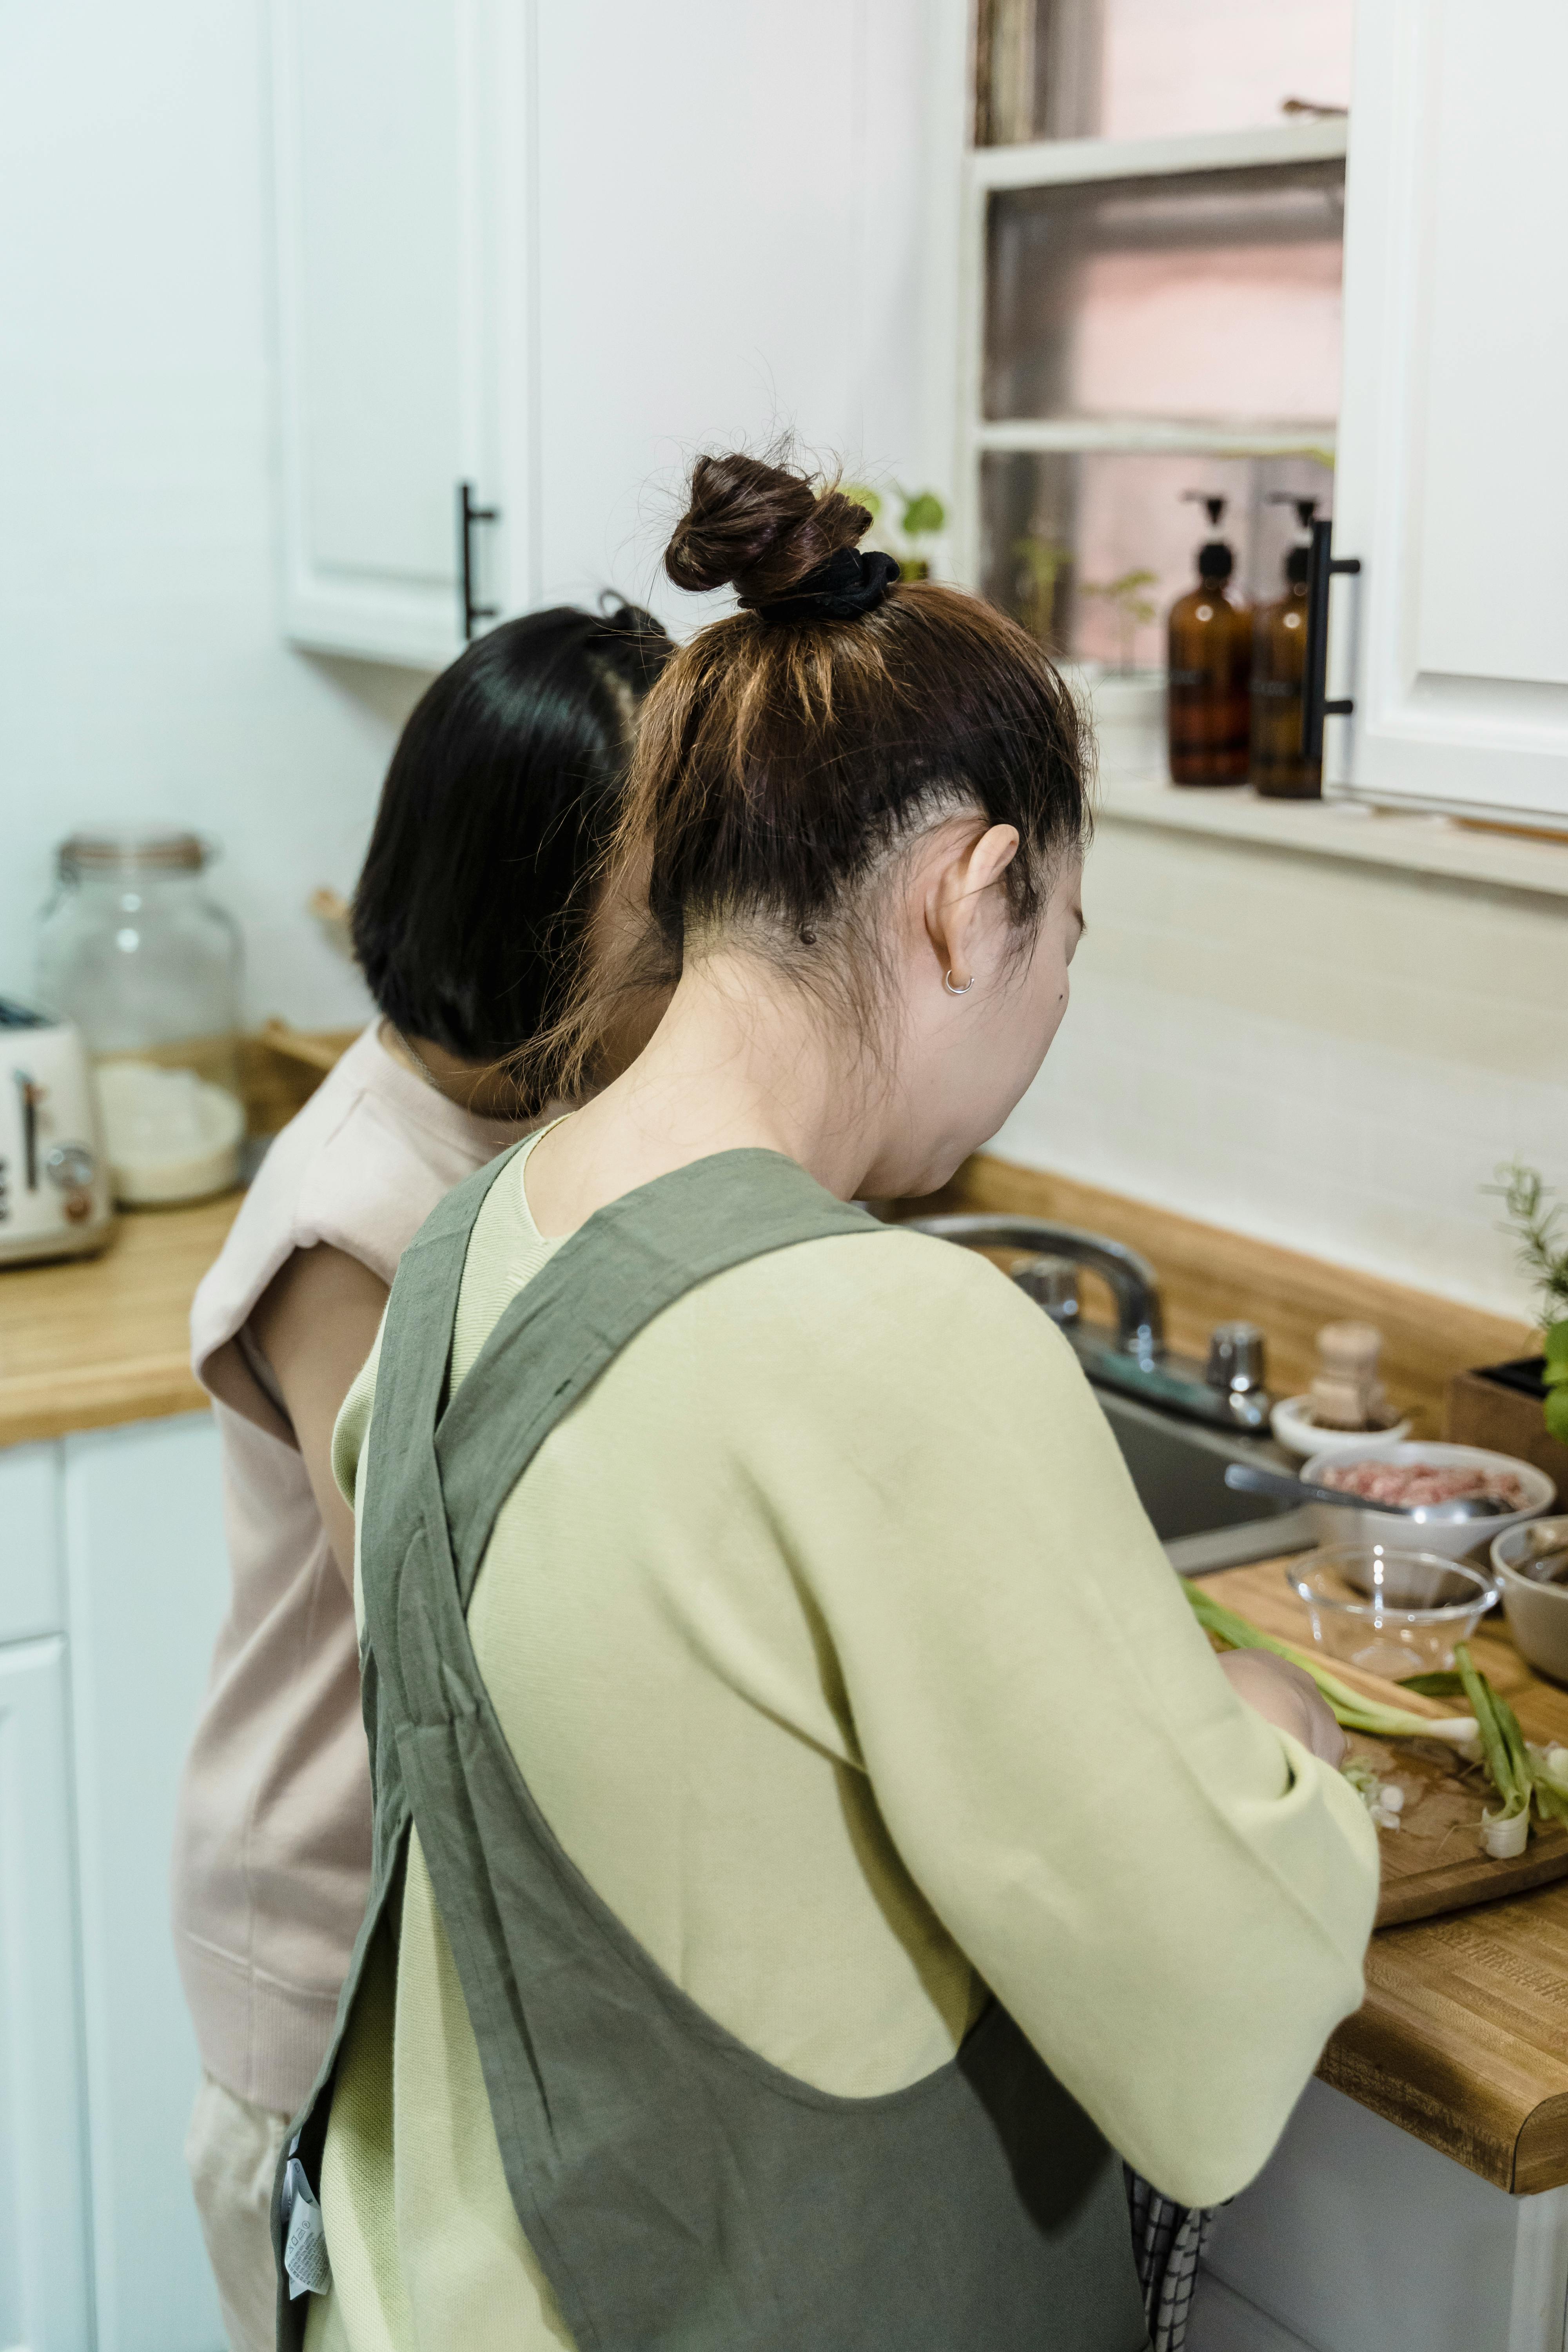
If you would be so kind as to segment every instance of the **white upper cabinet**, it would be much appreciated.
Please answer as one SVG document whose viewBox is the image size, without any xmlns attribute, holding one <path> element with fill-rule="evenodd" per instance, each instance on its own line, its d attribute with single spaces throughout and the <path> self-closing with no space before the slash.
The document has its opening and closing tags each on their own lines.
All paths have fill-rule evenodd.
<svg viewBox="0 0 1568 2352">
<path fill-rule="evenodd" d="M 1568 175 L 1563 165 L 1562 92 L 1568 87 L 1568 12 L 1560 0 L 1360 0 L 1347 197 L 1344 383 L 1335 511 L 1335 555 L 1361 559 L 1360 577 L 1335 583 L 1333 687 L 1354 694 L 1354 718 L 1329 724 L 1331 771 L 1357 796 L 1524 822 L 1568 818 L 1568 623 L 1562 587 L 1568 537 L 1568 474 L 1562 454 L 1562 383 L 1568 368 Z"/>
<path fill-rule="evenodd" d="M 931 436 L 921 425 L 922 337 L 931 336 L 927 56 L 958 0 L 273 0 L 288 634 L 307 645 L 432 665 L 447 661 L 466 635 L 457 514 L 461 483 L 498 519 L 475 529 L 472 602 L 510 612 L 610 586 L 675 610 L 656 572 L 683 465 L 698 448 L 797 433 L 804 445 L 852 467 L 929 477 Z"/>
<path fill-rule="evenodd" d="M 465 480 L 484 507 L 493 475 L 493 295 L 485 282 L 490 218 L 489 94 L 494 89 L 491 12 L 479 0 L 273 0 L 273 89 L 286 628 L 300 643 L 415 663 L 445 661 L 462 643 L 458 499 Z"/>
</svg>

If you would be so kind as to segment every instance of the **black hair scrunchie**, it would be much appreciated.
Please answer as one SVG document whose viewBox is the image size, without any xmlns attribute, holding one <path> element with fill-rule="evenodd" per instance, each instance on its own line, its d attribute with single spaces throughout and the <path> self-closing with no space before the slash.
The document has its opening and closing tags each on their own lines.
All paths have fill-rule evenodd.
<svg viewBox="0 0 1568 2352">
<path fill-rule="evenodd" d="M 742 604 L 768 624 L 856 618 L 872 610 L 883 601 L 890 585 L 899 578 L 900 568 L 897 559 L 878 550 L 867 552 L 845 546 L 807 574 L 786 595 L 766 600 L 742 599 Z"/>
</svg>

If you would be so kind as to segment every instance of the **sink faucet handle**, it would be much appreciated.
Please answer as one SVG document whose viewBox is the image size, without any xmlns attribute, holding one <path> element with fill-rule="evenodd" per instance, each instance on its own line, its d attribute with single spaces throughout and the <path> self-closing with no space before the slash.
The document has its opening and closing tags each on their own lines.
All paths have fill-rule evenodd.
<svg viewBox="0 0 1568 2352">
<path fill-rule="evenodd" d="M 1266 1386 L 1266 1344 L 1264 1331 L 1247 1321 L 1231 1321 L 1218 1324 L 1211 1333 L 1206 1374 L 1208 1385 L 1233 1397 L 1261 1395 Z"/>
<path fill-rule="evenodd" d="M 1080 1306 L 1077 1263 L 1061 1255 L 1039 1255 L 1025 1259 L 1011 1269 L 1011 1280 L 1061 1326 L 1067 1327 L 1078 1322 Z"/>
</svg>

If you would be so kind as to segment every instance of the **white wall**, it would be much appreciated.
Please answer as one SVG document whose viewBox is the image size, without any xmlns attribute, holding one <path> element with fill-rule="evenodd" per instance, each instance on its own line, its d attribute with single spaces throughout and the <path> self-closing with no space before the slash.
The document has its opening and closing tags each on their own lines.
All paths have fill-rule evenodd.
<svg viewBox="0 0 1568 2352">
<path fill-rule="evenodd" d="M 352 885 L 391 743 L 422 681 L 408 674 L 301 656 L 280 643 L 274 614 L 273 451 L 262 26 L 257 0 L 69 0 L 44 8 L 0 4 L 0 992 L 31 995 L 37 913 L 49 883 L 51 845 L 76 824 L 163 821 L 194 824 L 225 845 L 214 884 L 247 928 L 249 1013 L 326 1023 L 356 1019 L 364 1001 L 357 978 L 319 939 L 301 905 L 315 884 Z"/>
<path fill-rule="evenodd" d="M 1087 935 L 1074 968 L 1072 1009 L 1038 1080 L 992 1148 L 1004 1155 L 1499 1312 L 1529 1315 L 1529 1294 L 1482 1190 L 1500 1161 L 1518 1152 L 1568 1191 L 1568 900 L 1105 818 L 1086 874 Z"/>
</svg>

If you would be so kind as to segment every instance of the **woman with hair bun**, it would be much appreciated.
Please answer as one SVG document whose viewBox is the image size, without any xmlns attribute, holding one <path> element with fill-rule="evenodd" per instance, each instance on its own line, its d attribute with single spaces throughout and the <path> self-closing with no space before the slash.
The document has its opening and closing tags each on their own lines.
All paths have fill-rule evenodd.
<svg viewBox="0 0 1568 2352">
<path fill-rule="evenodd" d="M 1185 2204 L 1227 2198 L 1258 2170 L 1336 2021 L 1357 2005 L 1377 1875 L 1374 1832 L 1336 1769 L 1340 1734 L 1304 1678 L 1264 1655 L 1216 1660 L 1196 1627 L 1070 1348 L 1034 1305 L 978 1256 L 869 1218 L 857 1198 L 930 1193 L 998 1127 L 1037 1072 L 1066 1009 L 1089 818 L 1081 721 L 1042 650 L 991 607 L 858 551 L 865 509 L 793 469 L 735 457 L 700 461 L 666 566 L 681 587 L 735 586 L 741 607 L 680 648 L 649 696 L 616 855 L 624 889 L 645 889 L 651 929 L 637 957 L 601 956 L 556 1046 L 556 1088 L 592 1075 L 628 974 L 678 980 L 658 1031 L 624 1074 L 447 1198 L 403 1259 L 379 1347 L 340 1420 L 334 1460 L 356 1509 L 377 1806 L 373 1894 L 340 2043 L 279 2173 L 280 2339 L 335 2352 L 1136 2352 L 1147 2344 L 1118 2155 Z"/>
<path fill-rule="evenodd" d="M 185 2151 L 232 2352 L 257 2352 L 275 2340 L 275 2273 L 268 2210 L 279 2152 L 327 2049 L 369 1882 L 371 1798 L 352 1596 L 354 1526 L 330 1474 L 332 1423 L 374 1340 L 401 1251 L 443 1193 L 537 1122 L 543 1108 L 494 1065 L 555 1021 L 624 790 L 637 707 L 671 646 L 649 614 L 623 605 L 601 614 L 563 607 L 510 621 L 484 635 L 430 685 L 408 719 L 390 765 L 353 905 L 353 942 L 378 1014 L 270 1149 L 192 1310 L 195 1368 L 215 1399 L 233 1594 L 181 1790 L 173 1876 L 175 1946 L 204 2070 Z"/>
</svg>

